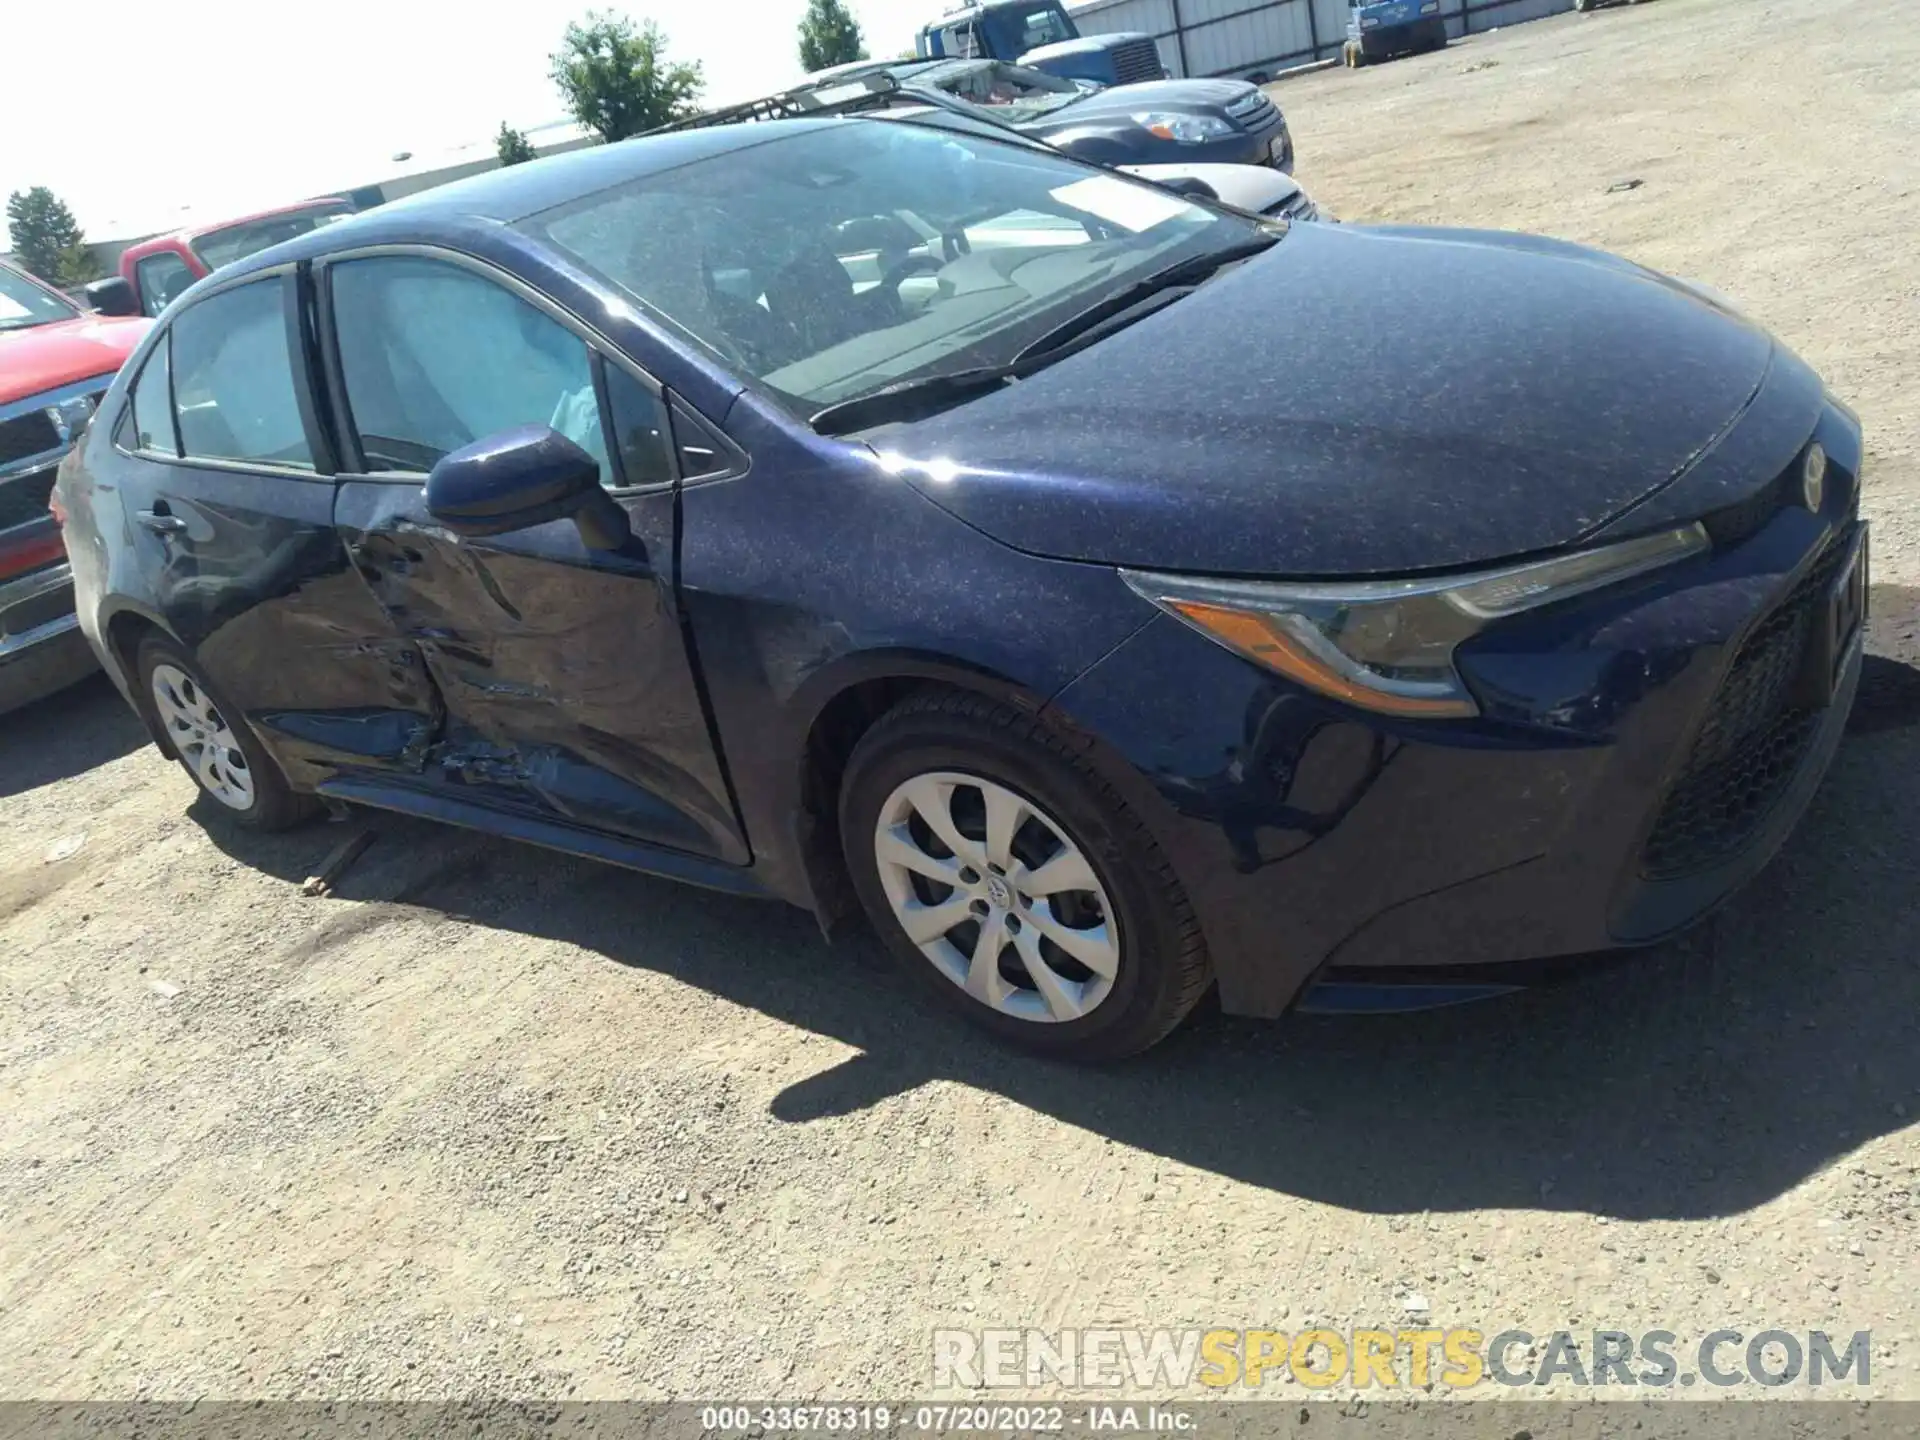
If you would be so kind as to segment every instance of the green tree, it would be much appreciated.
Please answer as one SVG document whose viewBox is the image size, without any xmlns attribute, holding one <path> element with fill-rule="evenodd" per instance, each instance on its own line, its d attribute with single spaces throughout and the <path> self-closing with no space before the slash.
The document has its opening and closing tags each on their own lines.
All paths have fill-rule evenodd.
<svg viewBox="0 0 1920 1440">
<path fill-rule="evenodd" d="M 842 0 L 809 0 L 808 8 L 799 25 L 799 55 L 803 71 L 810 74 L 833 66 L 869 58 L 860 27 Z"/>
<path fill-rule="evenodd" d="M 65 267 L 79 262 L 78 252 L 84 255 L 82 231 L 68 207 L 43 185 L 10 194 L 5 208 L 11 249 L 26 269 L 52 284 L 75 283 L 64 278 Z"/>
<path fill-rule="evenodd" d="M 503 120 L 496 137 L 496 148 L 500 165 L 504 167 L 526 162 L 536 158 L 536 153 L 524 133 L 514 129 Z"/>
<path fill-rule="evenodd" d="M 90 246 L 80 243 L 69 247 L 62 252 L 57 263 L 57 283 L 68 288 L 81 286 L 103 277 L 107 273 Z"/>
<path fill-rule="evenodd" d="M 610 143 L 647 131 L 692 113 L 705 82 L 700 64 L 667 61 L 665 37 L 653 20 L 638 22 L 610 11 L 589 11 L 584 20 L 568 24 L 560 49 L 551 56 L 551 75 L 577 121 Z"/>
</svg>

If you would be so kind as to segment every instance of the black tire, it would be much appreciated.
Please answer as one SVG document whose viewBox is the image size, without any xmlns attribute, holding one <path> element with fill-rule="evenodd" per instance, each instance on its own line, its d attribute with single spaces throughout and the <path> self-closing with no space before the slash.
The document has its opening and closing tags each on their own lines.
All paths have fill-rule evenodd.
<svg viewBox="0 0 1920 1440">
<path fill-rule="evenodd" d="M 314 797 L 293 792 L 276 762 L 267 753 L 239 710 L 227 701 L 183 649 L 168 639 L 154 635 L 141 642 L 136 657 L 142 706 L 169 737 L 169 749 L 200 790 L 207 809 L 232 824 L 263 832 L 283 831 L 312 817 L 321 808 Z M 235 739 L 253 788 L 253 802 L 245 809 L 237 808 L 214 793 L 182 753 L 154 698 L 152 673 L 164 663 L 182 672 L 212 705 Z"/>
<path fill-rule="evenodd" d="M 839 816 L 843 848 L 854 886 L 871 921 L 900 963 L 944 1001 L 1005 1040 L 1038 1053 L 1081 1062 L 1111 1061 L 1143 1051 L 1168 1035 L 1185 1019 L 1209 987 L 1211 974 L 1201 929 L 1184 891 L 1153 838 L 1120 796 L 1089 764 L 1073 741 L 1032 716 L 974 693 L 930 689 L 905 699 L 869 728 L 850 756 L 840 793 Z M 898 787 L 921 773 L 955 770 L 999 784 L 1038 806 L 1087 859 L 1109 900 L 1118 935 L 1118 962 L 1110 991 L 1085 1016 L 1047 1023 L 1004 1014 L 972 996 L 935 967 L 901 928 L 880 876 L 873 837 L 883 808 Z"/>
</svg>

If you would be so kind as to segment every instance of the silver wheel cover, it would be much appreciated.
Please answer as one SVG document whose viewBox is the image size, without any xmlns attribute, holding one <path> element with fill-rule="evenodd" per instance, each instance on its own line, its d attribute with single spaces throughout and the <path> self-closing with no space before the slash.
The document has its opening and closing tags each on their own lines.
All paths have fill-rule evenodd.
<svg viewBox="0 0 1920 1440">
<path fill-rule="evenodd" d="M 241 813 L 253 807 L 256 791 L 248 764 L 235 735 L 205 692 L 182 669 L 164 662 L 153 669 L 150 682 L 153 703 L 173 746 L 186 762 L 203 790 L 223 806 Z"/>
<path fill-rule="evenodd" d="M 1119 968 L 1120 940 L 1112 904 L 1079 845 L 1033 801 L 992 780 L 957 772 L 928 772 L 898 785 L 882 807 L 875 827 L 874 850 L 882 887 L 905 934 L 946 978 L 998 1013 L 1027 1021 L 1058 1024 L 1087 1016 L 1110 995 Z"/>
</svg>

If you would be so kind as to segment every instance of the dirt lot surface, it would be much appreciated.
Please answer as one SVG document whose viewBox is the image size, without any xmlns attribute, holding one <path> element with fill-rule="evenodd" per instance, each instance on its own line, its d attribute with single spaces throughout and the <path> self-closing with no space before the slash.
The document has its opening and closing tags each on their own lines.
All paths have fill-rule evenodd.
<svg viewBox="0 0 1920 1440">
<path fill-rule="evenodd" d="M 1868 689 L 1833 774 L 1784 856 L 1739 903 L 1682 945 L 1566 989 L 1425 1017 L 1203 1023 L 1138 1064 L 1092 1073 L 1015 1059 L 917 1002 L 868 941 L 826 948 L 803 913 L 726 899 L 476 836 L 390 820 L 333 897 L 304 897 L 299 882 L 344 833 L 330 824 L 269 840 L 204 829 L 189 780 L 149 749 L 103 683 L 9 718 L 0 745 L 0 1396 L 836 1396 L 929 1394 L 935 1325 L 1470 1325 L 1481 1329 L 1874 1330 L 1869 1394 L 1920 1398 L 1920 944 L 1920 391 L 1920 31 L 1907 0 L 1665 0 L 1512 28 L 1421 59 L 1282 83 L 1308 188 L 1343 217 L 1536 229 L 1608 247 L 1726 291 L 1817 365 L 1868 426 L 1876 585 Z"/>
</svg>

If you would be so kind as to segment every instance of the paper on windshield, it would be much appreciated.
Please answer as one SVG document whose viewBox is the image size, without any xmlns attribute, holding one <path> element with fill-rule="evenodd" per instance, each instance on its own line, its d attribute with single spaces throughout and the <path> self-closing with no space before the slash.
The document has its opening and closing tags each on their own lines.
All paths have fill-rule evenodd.
<svg viewBox="0 0 1920 1440">
<path fill-rule="evenodd" d="M 25 317 L 29 313 L 26 307 L 3 292 L 0 292 L 0 321 L 6 321 Z"/>
<path fill-rule="evenodd" d="M 1101 174 L 1054 189 L 1050 192 L 1057 201 L 1124 229 L 1138 233 L 1190 212 L 1191 207 L 1177 196 Z"/>
</svg>

